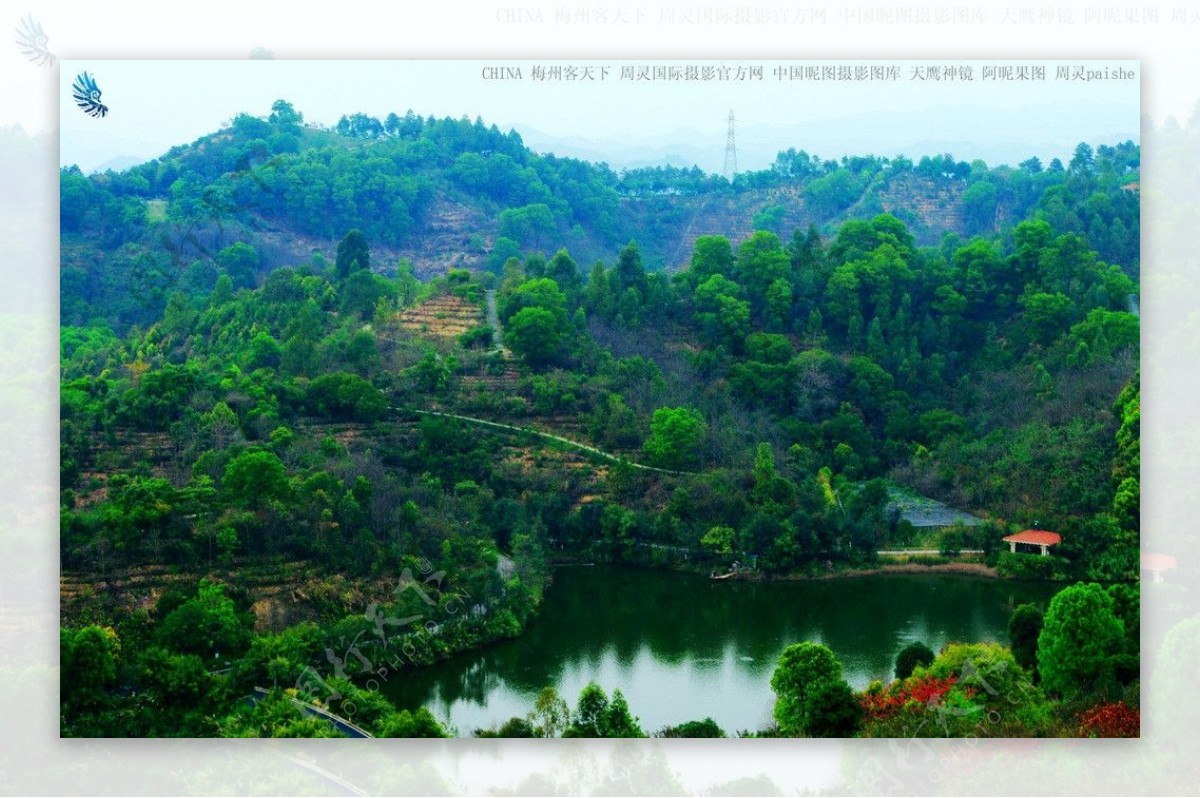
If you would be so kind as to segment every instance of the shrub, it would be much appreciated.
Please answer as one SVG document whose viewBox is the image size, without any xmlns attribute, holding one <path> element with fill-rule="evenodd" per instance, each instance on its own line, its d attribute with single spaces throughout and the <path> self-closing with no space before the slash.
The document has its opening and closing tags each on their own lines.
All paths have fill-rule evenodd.
<svg viewBox="0 0 1200 798">
<path fill-rule="evenodd" d="M 497 729 L 475 729 L 475 736 L 481 738 L 535 738 L 540 736 L 530 721 L 526 718 L 512 717 Z"/>
<path fill-rule="evenodd" d="M 664 738 L 724 738 L 726 734 L 711 717 L 700 721 L 689 721 L 673 726 L 664 727 L 656 736 Z"/>
<path fill-rule="evenodd" d="M 809 714 L 806 731 L 813 737 L 834 737 L 841 738 L 854 736 L 862 726 L 863 710 L 850 686 L 844 681 L 823 683 L 814 690 L 809 702 Z"/>
<path fill-rule="evenodd" d="M 905 679 L 909 677 L 917 666 L 929 666 L 935 658 L 934 652 L 926 645 L 919 641 L 914 641 L 901 650 L 896 658 L 895 671 L 897 679 Z"/>
<path fill-rule="evenodd" d="M 938 701 L 947 694 L 957 681 L 957 677 L 936 678 L 923 673 L 919 675 L 896 681 L 887 689 L 863 694 L 860 698 L 860 704 L 867 717 L 872 720 L 885 719 L 902 711 L 924 710 L 927 706 Z M 967 695 L 973 695 L 973 690 Z"/>
<path fill-rule="evenodd" d="M 957 677 L 932 677 L 922 670 L 907 679 L 894 681 L 887 689 L 866 692 L 859 700 L 865 722 L 865 737 L 961 736 L 972 732 L 983 712 L 973 701 L 977 692 L 975 687 L 959 685 Z"/>
<path fill-rule="evenodd" d="M 1038 638 L 1043 627 L 1044 619 L 1042 611 L 1034 604 L 1023 604 L 1015 608 L 1009 619 L 1008 628 L 1012 653 L 1018 664 L 1032 674 L 1036 674 Z"/>
<path fill-rule="evenodd" d="M 1112 685 L 1115 660 L 1124 642 L 1124 626 L 1114 613 L 1114 600 L 1102 587 L 1094 583 L 1074 585 L 1063 590 L 1051 600 L 1038 641 L 1038 668 L 1044 687 L 1067 698 L 1103 691 Z"/>
<path fill-rule="evenodd" d="M 997 562 L 997 570 L 1000 576 L 1013 579 L 1046 580 L 1062 578 L 1067 569 L 1067 563 L 1063 558 L 1052 555 L 1047 556 L 1002 552 Z"/>
<path fill-rule="evenodd" d="M 1133 708 L 1121 702 L 1099 704 L 1080 715 L 1079 737 L 1120 738 L 1135 738 L 1140 736 L 1140 713 L 1137 708 Z"/>
<path fill-rule="evenodd" d="M 494 328 L 489 325 L 480 325 L 469 330 L 461 334 L 458 339 L 461 346 L 469 349 L 475 347 L 489 347 L 493 340 L 494 332 Z"/>
<path fill-rule="evenodd" d="M 955 677 L 960 685 L 975 687 L 977 702 L 993 707 L 1002 707 L 1006 710 L 1022 704 L 1044 704 L 1045 699 L 1040 690 L 1033 685 L 1028 674 L 1018 666 L 1012 654 L 1007 648 L 995 643 L 976 643 L 972 644 L 951 644 L 944 648 L 927 670 L 928 674 L 936 678 Z"/>
<path fill-rule="evenodd" d="M 954 526 L 943 530 L 939 535 L 939 553 L 945 556 L 955 556 L 959 554 L 964 546 L 964 533 L 962 527 Z"/>
</svg>

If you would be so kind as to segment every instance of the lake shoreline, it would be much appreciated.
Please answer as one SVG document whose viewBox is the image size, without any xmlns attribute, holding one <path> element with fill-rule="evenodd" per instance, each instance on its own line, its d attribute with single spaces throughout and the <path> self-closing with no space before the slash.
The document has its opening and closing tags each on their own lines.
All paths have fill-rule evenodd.
<svg viewBox="0 0 1200 798">
<path fill-rule="evenodd" d="M 767 727 L 775 700 L 769 681 L 782 651 L 795 641 L 821 641 L 837 654 L 851 687 L 862 691 L 875 679 L 891 678 L 898 649 L 916 638 L 937 651 L 948 643 L 1005 640 L 1012 607 L 1028 602 L 1045 607 L 1061 585 L 979 577 L 982 563 L 846 563 L 841 570 L 769 578 L 739 573 L 739 583 L 722 586 L 700 573 L 579 559 L 574 565 L 554 569 L 554 584 L 547 589 L 537 616 L 521 636 L 451 658 L 432 668 L 418 668 L 388 682 L 388 699 L 402 710 L 423 706 L 464 735 L 475 729 L 498 728 L 512 717 L 525 717 L 544 687 L 553 687 L 570 705 L 591 681 L 611 695 L 619 688 L 646 732 L 709 716 L 726 732 Z"/>
<path fill-rule="evenodd" d="M 674 568 L 667 566 L 652 566 L 639 563 L 608 563 L 601 561 L 586 561 L 562 560 L 551 563 L 551 568 L 618 565 L 643 570 L 655 570 L 694 574 L 718 581 L 761 582 L 759 583 L 822 581 L 890 574 L 948 574 L 990 579 L 1004 579 L 995 568 L 980 562 L 959 561 L 934 563 L 906 562 L 889 563 L 866 567 L 840 568 L 821 573 L 796 572 L 780 574 L 767 574 L 755 571 L 746 571 L 718 576 L 693 568 Z"/>
<path fill-rule="evenodd" d="M 801 574 L 790 574 L 779 577 L 766 578 L 761 581 L 817 581 L 878 575 L 883 574 L 922 574 L 931 573 L 964 575 L 992 579 L 1001 579 L 997 570 L 982 563 L 970 562 L 952 562 L 931 564 L 911 563 L 895 563 L 863 568 L 845 569 L 817 575 Z M 733 579 L 740 578 L 734 575 Z"/>
</svg>

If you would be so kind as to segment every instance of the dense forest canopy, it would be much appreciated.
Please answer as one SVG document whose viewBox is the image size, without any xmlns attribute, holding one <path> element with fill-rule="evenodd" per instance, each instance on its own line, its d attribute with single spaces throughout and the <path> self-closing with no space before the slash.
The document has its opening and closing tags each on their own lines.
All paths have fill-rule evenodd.
<svg viewBox="0 0 1200 798">
<path fill-rule="evenodd" d="M 441 263 L 448 251 L 468 265 L 499 273 L 506 259 L 567 247 L 585 264 L 607 257 L 627 240 L 638 239 L 650 268 L 684 266 L 698 225 L 727 236 L 760 228 L 788 238 L 794 228 L 815 225 L 828 237 L 846 219 L 867 220 L 885 211 L 895 214 L 925 244 L 937 243 L 945 231 L 1009 241 L 1020 221 L 1042 218 L 1060 233 L 1077 233 L 1103 259 L 1137 280 L 1139 227 L 1137 184 L 1139 149 L 1132 141 L 1095 148 L 1080 143 L 1068 165 L 1031 158 L 1015 167 L 960 162 L 948 155 L 918 160 L 871 156 L 824 160 L 795 148 L 781 152 L 771 169 L 737 174 L 732 182 L 694 168 L 652 167 L 615 173 L 609 166 L 530 152 L 515 131 L 505 133 L 480 121 L 422 118 L 411 111 L 379 120 L 360 114 L 346 116 L 331 131 L 304 125 L 302 114 L 280 99 L 265 118 L 242 113 L 226 128 L 129 170 L 86 176 L 73 168 L 62 170 L 61 227 L 64 234 L 63 319 L 88 322 L 99 309 L 120 328 L 157 319 L 171 291 L 210 291 L 220 270 L 248 286 L 315 249 L 325 252 L 350 229 L 359 229 L 376 246 L 404 250 L 424 275 L 423 254 Z M 218 251 L 239 240 L 256 246 L 260 262 L 219 263 Z"/>
<path fill-rule="evenodd" d="M 518 135 L 466 120 L 346 115 L 332 131 L 312 128 L 282 99 L 266 118 L 239 115 L 228 128 L 119 174 L 62 173 L 61 483 L 63 568 L 87 583 L 143 568 L 170 583 L 151 610 L 129 608 L 120 589 L 83 589 L 64 603 L 64 673 L 79 681 L 64 696 L 68 733 L 113 733 L 131 723 L 148 734 L 249 734 L 269 721 L 297 735 L 320 730 L 273 699 L 230 711 L 229 698 L 256 686 L 290 686 L 332 640 L 384 633 L 355 603 L 398 572 L 439 575 L 430 587 L 382 602 L 375 617 L 405 618 L 461 594 L 470 610 L 446 621 L 440 637 L 406 632 L 412 666 L 520 632 L 539 604 L 553 559 L 576 556 L 645 565 L 715 569 L 748 562 L 761 574 L 816 573 L 874 563 L 877 548 L 914 543 L 917 531 L 890 508 L 896 485 L 980 514 L 986 524 L 947 532 L 942 549 L 978 548 L 1007 575 L 1116 580 L 1138 576 L 1139 317 L 1130 310 L 1138 272 L 1138 146 L 1079 146 L 1069 164 L 1027 161 L 1013 168 L 937 159 L 854 157 L 832 162 L 787 149 L 771 169 L 726 179 L 670 168 L 624 171 L 528 151 Z M 252 633 L 257 584 L 293 581 L 318 623 L 267 636 Z M 681 237 L 697 203 L 731 203 L 752 218 L 750 228 Z M 1044 559 L 1000 552 L 1000 538 L 1015 527 L 1061 530 L 1061 553 Z M 430 272 L 397 252 L 452 241 L 479 254 L 475 267 Z M 954 221 L 929 243 L 930 220 L 907 205 L 884 213 L 884 201 L 942 191 Z M 373 708 L 377 733 L 441 734 L 433 718 Z M 226 682 L 213 675 L 218 655 L 239 660 Z M 447 235 L 445 207 L 459 208 L 461 228 Z M 159 713 L 174 700 L 189 708 L 180 718 Z M 808 728 L 798 708 L 780 726 Z"/>
</svg>

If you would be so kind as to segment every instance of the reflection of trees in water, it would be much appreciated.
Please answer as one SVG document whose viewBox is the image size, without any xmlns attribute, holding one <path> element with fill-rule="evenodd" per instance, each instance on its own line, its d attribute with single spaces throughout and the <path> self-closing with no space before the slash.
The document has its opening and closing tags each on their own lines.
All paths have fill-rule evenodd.
<svg viewBox="0 0 1200 798">
<path fill-rule="evenodd" d="M 502 683 L 501 676 L 493 666 L 492 657 L 485 655 L 459 669 L 453 678 L 448 678 L 439 682 L 441 698 L 448 706 L 459 701 L 467 701 L 482 706 L 486 706 L 488 694 Z"/>
<path fill-rule="evenodd" d="M 1010 603 L 1031 600 L 1045 602 L 1054 591 L 1053 586 L 994 582 L 948 576 L 902 575 L 793 583 L 715 583 L 689 575 L 597 567 L 560 573 L 560 583 L 552 591 L 535 635 L 551 634 L 551 645 L 566 641 L 571 661 L 595 660 L 610 649 L 621 662 L 630 662 L 645 645 L 656 658 L 666 661 L 720 658 L 730 643 L 744 656 L 773 658 L 784 644 L 803 639 L 821 639 L 838 652 L 868 652 L 871 665 L 888 665 L 902 644 L 897 644 L 897 630 L 919 628 L 938 638 L 935 642 L 979 640 L 1005 627 Z"/>
<path fill-rule="evenodd" d="M 903 575 L 789 583 L 716 582 L 692 575 L 609 566 L 560 568 L 539 614 L 522 636 L 406 675 L 414 678 L 403 697 L 408 704 L 466 701 L 486 708 L 490 694 L 502 687 L 529 698 L 527 710 L 541 687 L 575 683 L 611 663 L 635 682 L 637 663 L 648 658 L 673 666 L 678 674 L 720 673 L 729 669 L 765 686 L 781 648 L 801 640 L 819 640 L 830 646 L 850 671 L 872 678 L 891 675 L 895 654 L 915 636 L 935 648 L 949 641 L 977 641 L 987 637 L 1004 642 L 1010 605 L 1030 601 L 1045 604 L 1058 586 L 938 575 Z"/>
</svg>

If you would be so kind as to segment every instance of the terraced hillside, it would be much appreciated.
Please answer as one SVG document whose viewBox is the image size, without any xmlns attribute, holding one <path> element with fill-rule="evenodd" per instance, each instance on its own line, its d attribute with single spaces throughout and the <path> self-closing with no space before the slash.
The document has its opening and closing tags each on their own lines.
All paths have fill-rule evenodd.
<svg viewBox="0 0 1200 798">
<path fill-rule="evenodd" d="M 460 335 L 484 324 L 484 310 L 479 305 L 456 295 L 449 294 L 435 297 L 401 312 L 397 318 L 397 326 L 401 329 L 440 340 L 456 340 Z"/>
</svg>

